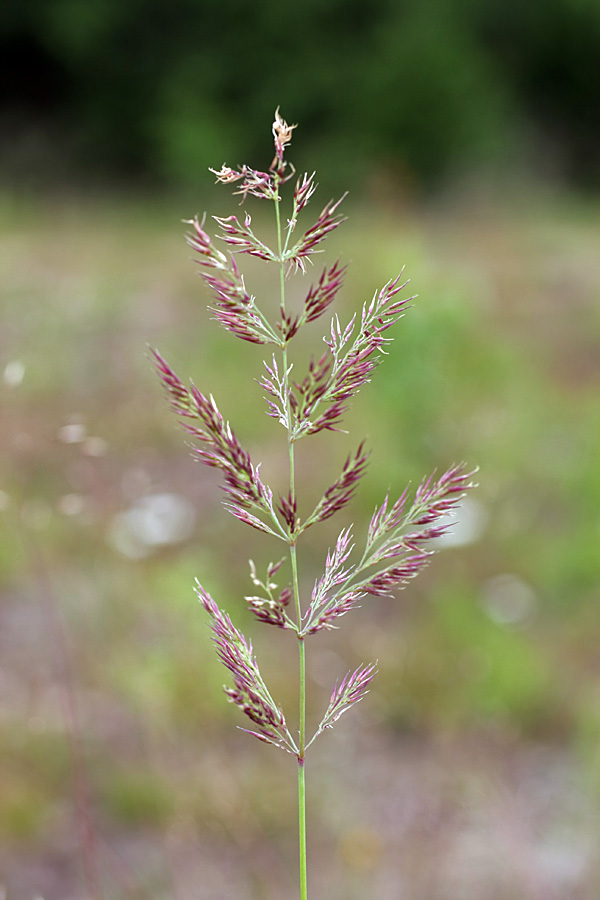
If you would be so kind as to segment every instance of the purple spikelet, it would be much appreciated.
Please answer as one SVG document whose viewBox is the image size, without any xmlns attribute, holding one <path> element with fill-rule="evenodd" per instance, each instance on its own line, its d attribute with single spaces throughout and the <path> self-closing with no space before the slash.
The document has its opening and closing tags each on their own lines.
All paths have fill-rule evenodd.
<svg viewBox="0 0 600 900">
<path fill-rule="evenodd" d="M 204 228 L 204 218 L 201 224 L 197 217 L 187 222 L 194 229 L 186 235 L 187 242 L 197 254 L 197 260 L 202 268 L 201 276 L 216 298 L 214 305 L 209 307 L 215 318 L 223 327 L 242 339 L 255 344 L 279 343 L 279 338 L 256 305 L 255 298 L 246 291 L 245 282 L 232 255 L 228 256 L 215 248 L 210 237 Z M 222 238 L 237 251 L 268 260 L 273 259 L 273 254 L 254 234 L 250 228 L 251 219 L 248 215 L 242 228 L 236 218 L 232 216 L 227 219 L 214 218 L 223 230 Z"/>
<path fill-rule="evenodd" d="M 362 442 L 354 456 L 348 456 L 338 479 L 326 490 L 314 511 L 305 524 L 305 527 L 327 519 L 338 512 L 352 499 L 360 481 L 366 471 L 369 454 L 364 451 L 364 442 Z"/>
<path fill-rule="evenodd" d="M 360 666 L 352 673 L 348 672 L 342 681 L 336 685 L 332 693 L 329 705 L 323 718 L 312 740 L 313 740 L 326 729 L 333 727 L 334 723 L 348 710 L 362 700 L 368 692 L 368 688 L 377 671 L 375 664 Z"/>
<path fill-rule="evenodd" d="M 346 192 L 336 203 L 332 200 L 327 203 L 321 212 L 316 223 L 307 230 L 301 239 L 290 252 L 288 258 L 290 263 L 294 264 L 297 270 L 306 271 L 306 263 L 317 250 L 317 248 L 329 234 L 345 221 L 345 217 L 337 213 L 337 209 L 346 197 Z"/>
<path fill-rule="evenodd" d="M 224 480 L 223 488 L 227 496 L 226 507 L 239 519 L 257 529 L 277 536 L 281 535 L 281 526 L 278 532 L 260 519 L 263 515 L 278 525 L 274 511 L 272 490 L 260 478 L 260 466 L 254 466 L 247 451 L 243 449 L 235 434 L 220 412 L 213 397 L 206 397 L 193 383 L 188 389 L 160 355 L 152 350 L 158 373 L 165 388 L 174 411 L 182 417 L 184 430 L 196 441 L 192 453 L 207 466 L 221 470 Z"/>
<path fill-rule="evenodd" d="M 340 267 L 339 262 L 335 262 L 329 269 L 324 270 L 318 282 L 310 288 L 304 303 L 304 317 L 306 322 L 311 322 L 316 320 L 328 309 L 335 299 L 343 283 L 343 279 L 347 268 L 346 266 Z"/>
<path fill-rule="evenodd" d="M 228 698 L 245 713 L 258 728 L 250 734 L 296 755 L 297 747 L 288 730 L 283 712 L 276 706 L 265 685 L 254 657 L 252 645 L 234 625 L 228 615 L 222 612 L 208 592 L 197 582 L 195 590 L 204 608 L 211 618 L 214 643 L 220 660 L 233 676 L 234 688 L 224 688 Z"/>
</svg>

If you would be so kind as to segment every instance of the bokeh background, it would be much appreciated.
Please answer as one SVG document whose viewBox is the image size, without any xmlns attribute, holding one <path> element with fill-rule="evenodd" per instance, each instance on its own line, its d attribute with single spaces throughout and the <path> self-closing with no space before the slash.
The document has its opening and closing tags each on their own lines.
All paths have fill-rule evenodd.
<svg viewBox="0 0 600 900">
<path fill-rule="evenodd" d="M 314 745 L 308 767 L 311 896 L 341 900 L 596 900 L 600 893 L 600 623 L 599 614 L 600 464 L 600 7 L 596 0 L 370 0 L 309 0 L 296 4 L 136 0 L 5 0 L 0 13 L 0 442 L 0 893 L 9 900 L 285 900 L 296 896 L 295 762 L 236 730 L 241 717 L 224 701 L 222 672 L 190 586 L 198 575 L 244 630 L 252 632 L 263 672 L 292 719 L 296 696 L 292 639 L 249 621 L 242 597 L 251 591 L 247 558 L 263 566 L 280 551 L 227 516 L 214 475 L 191 460 L 151 371 L 145 347 L 157 345 L 178 372 L 213 394 L 239 435 L 276 486 L 285 478 L 282 432 L 263 412 L 260 349 L 236 341 L 209 319 L 204 291 L 182 238 L 181 218 L 238 212 L 226 187 L 213 187 L 208 165 L 270 164 L 273 109 L 298 125 L 289 155 L 299 171 L 317 169 L 321 187 L 311 211 L 348 188 L 347 222 L 330 240 L 322 261 L 351 261 L 339 314 L 347 318 L 403 265 L 419 298 L 396 329 L 390 356 L 354 404 L 345 434 L 307 440 L 299 446 L 299 485 L 307 510 L 363 435 L 372 449 L 370 471 L 353 506 L 307 538 L 301 564 L 305 592 L 319 573 L 329 543 L 349 520 L 360 531 L 383 494 L 460 459 L 480 466 L 479 484 L 430 569 L 394 601 L 374 600 L 309 643 L 310 720 L 317 723 L 336 679 L 361 662 L 378 659 L 380 672 L 366 701 Z M 267 267 L 248 266 L 247 281 L 258 296 L 276 296 Z M 273 232 L 260 201 L 248 202 L 256 225 Z M 289 289 L 300 298 L 311 274 Z"/>
</svg>

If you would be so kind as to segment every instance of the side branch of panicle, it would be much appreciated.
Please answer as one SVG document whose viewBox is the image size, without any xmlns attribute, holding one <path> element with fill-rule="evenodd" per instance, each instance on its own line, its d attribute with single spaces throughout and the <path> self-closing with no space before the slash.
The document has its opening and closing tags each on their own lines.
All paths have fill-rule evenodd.
<svg viewBox="0 0 600 900">
<path fill-rule="evenodd" d="M 313 512 L 305 522 L 304 529 L 313 524 L 325 520 L 342 509 L 353 497 L 359 482 L 366 471 L 369 454 L 364 451 L 364 442 L 362 442 L 353 456 L 348 456 L 339 477 L 326 491 Z"/>
<path fill-rule="evenodd" d="M 324 575 L 316 582 L 310 605 L 302 623 L 301 634 L 311 634 L 321 630 L 335 628 L 337 619 L 358 605 L 366 595 L 390 596 L 407 585 L 425 567 L 435 550 L 434 539 L 444 534 L 451 526 L 449 516 L 459 505 L 466 491 L 475 485 L 471 480 L 474 473 L 463 466 L 453 466 L 437 480 L 432 476 L 423 480 L 417 489 L 413 502 L 409 504 L 407 488 L 391 507 L 388 496 L 374 513 L 368 531 L 365 549 L 361 558 L 355 565 L 346 565 L 351 549 L 348 530 L 340 532 L 334 553 L 328 553 Z"/>
<path fill-rule="evenodd" d="M 216 183 L 226 184 L 239 183 L 233 193 L 242 196 L 242 202 L 250 195 L 262 199 L 275 200 L 277 195 L 273 174 L 253 169 L 245 165 L 236 170 L 223 163 L 220 170 L 209 169 L 216 177 Z"/>
<path fill-rule="evenodd" d="M 386 558 L 381 555 L 393 535 L 400 529 L 412 528 L 417 529 L 404 536 L 414 545 L 440 536 L 446 533 L 452 524 L 447 517 L 458 506 L 468 490 L 476 486 L 472 480 L 478 469 L 468 470 L 464 463 L 450 467 L 438 480 L 433 474 L 423 479 L 416 490 L 413 502 L 408 508 L 408 487 L 389 509 L 387 496 L 380 508 L 375 510 L 368 529 L 367 548 L 371 558 Z"/>
<path fill-rule="evenodd" d="M 254 233 L 251 227 L 251 217 L 246 212 L 243 223 L 239 222 L 236 216 L 222 217 L 212 216 L 222 230 L 221 239 L 231 247 L 233 252 L 240 252 L 266 261 L 277 262 L 277 256 Z"/>
<path fill-rule="evenodd" d="M 323 576 L 315 582 L 310 603 L 302 622 L 301 634 L 306 635 L 315 633 L 323 629 L 336 629 L 335 621 L 347 612 L 355 608 L 363 594 L 349 587 L 356 567 L 346 564 L 354 547 L 352 542 L 351 529 L 347 528 L 340 533 L 334 549 L 328 552 Z"/>
<path fill-rule="evenodd" d="M 304 435 L 317 433 L 323 430 L 339 430 L 340 423 L 349 401 L 371 378 L 372 373 L 386 352 L 386 346 L 392 340 L 386 333 L 404 314 L 413 297 L 400 299 L 396 295 L 406 286 L 407 282 L 402 283 L 400 274 L 396 279 L 391 280 L 375 295 L 370 303 L 363 306 L 358 328 L 355 315 L 346 326 L 342 327 L 337 316 L 332 319 L 330 336 L 324 339 L 329 350 L 318 361 L 312 360 L 307 375 L 303 381 L 293 383 L 293 389 L 290 395 L 290 404 L 293 414 L 292 439 L 297 440 Z"/>
<path fill-rule="evenodd" d="M 153 351 L 157 370 L 175 412 L 182 417 L 184 428 L 195 441 L 194 454 L 200 461 L 209 466 L 221 470 L 225 482 L 224 489 L 227 496 L 227 507 L 235 517 L 259 530 L 281 537 L 283 533 L 274 511 L 272 491 L 260 478 L 260 467 L 252 464 L 249 454 L 241 446 L 235 434 L 220 412 L 212 396 L 208 398 L 193 385 L 188 389 L 157 351 Z M 264 516 L 277 526 L 277 531 L 257 517 Z"/>
<path fill-rule="evenodd" d="M 289 617 L 287 612 L 293 593 L 289 584 L 279 591 L 278 584 L 274 580 L 275 575 L 285 560 L 281 559 L 278 563 L 269 563 L 265 579 L 261 580 L 258 576 L 254 562 L 250 559 L 250 576 L 254 585 L 261 590 L 261 595 L 245 596 L 248 607 L 260 621 L 286 629 L 290 628 L 298 632 L 297 624 Z"/>
<path fill-rule="evenodd" d="M 315 171 L 310 175 L 304 173 L 303 177 L 297 180 L 293 197 L 293 210 L 292 217 L 288 223 L 288 228 L 293 229 L 296 223 L 299 214 L 309 202 L 315 192 L 317 185 L 315 181 Z"/>
<path fill-rule="evenodd" d="M 309 322 L 315 321 L 328 309 L 335 299 L 342 285 L 347 266 L 341 266 L 337 260 L 331 267 L 324 270 L 318 282 L 311 286 L 304 303 L 304 321 Z"/>
<path fill-rule="evenodd" d="M 331 696 L 329 705 L 321 722 L 310 743 L 326 729 L 332 728 L 335 722 L 347 711 L 363 699 L 368 692 L 369 686 L 377 671 L 376 665 L 366 665 L 358 667 L 353 673 L 348 672 L 340 684 L 336 684 Z"/>
<path fill-rule="evenodd" d="M 298 751 L 295 743 L 287 727 L 283 712 L 274 702 L 263 680 L 254 656 L 252 645 L 233 624 L 229 616 L 221 611 L 209 593 L 197 582 L 195 590 L 202 605 L 211 618 L 213 638 L 219 658 L 232 675 L 234 684 L 233 688 L 226 687 L 225 691 L 230 701 L 240 708 L 256 727 L 248 732 L 259 739 L 296 755 Z"/>
<path fill-rule="evenodd" d="M 369 305 L 365 304 L 362 308 L 360 326 L 356 336 L 350 344 L 350 336 L 355 328 L 348 335 L 348 327 L 342 330 L 337 319 L 332 323 L 331 336 L 326 342 L 335 358 L 334 377 L 329 394 L 332 400 L 338 402 L 347 400 L 360 390 L 362 386 L 370 380 L 371 374 L 385 352 L 385 346 L 393 340 L 384 333 L 403 316 L 412 298 L 395 299 L 397 294 L 406 286 L 407 282 L 402 283 L 400 274 L 396 279 L 389 281 L 373 298 Z"/>
<path fill-rule="evenodd" d="M 335 299 L 342 285 L 347 266 L 340 266 L 339 262 L 335 262 L 331 267 L 324 269 L 317 283 L 312 285 L 305 299 L 302 311 L 296 315 L 291 315 L 282 307 L 280 311 L 280 319 L 276 324 L 277 330 L 281 333 L 284 343 L 290 340 L 302 326 L 319 318 L 329 307 Z"/>
<path fill-rule="evenodd" d="M 318 250 L 319 246 L 329 234 L 345 221 L 346 217 L 336 212 L 347 195 L 347 191 L 336 201 L 330 200 L 324 207 L 315 223 L 307 230 L 299 241 L 284 254 L 284 259 L 297 270 L 306 272 L 306 264 Z"/>
<path fill-rule="evenodd" d="M 464 465 L 455 465 L 436 480 L 433 475 L 423 480 L 416 491 L 413 502 L 408 508 L 408 490 L 389 508 L 387 496 L 380 508 L 375 510 L 369 526 L 365 552 L 356 573 L 370 569 L 375 571 L 353 585 L 364 593 L 386 596 L 404 586 L 422 570 L 435 550 L 431 542 L 446 533 L 452 524 L 450 514 L 458 508 L 467 490 L 475 486 L 471 479 L 477 470 L 468 471 Z"/>
<path fill-rule="evenodd" d="M 187 242 L 197 255 L 197 260 L 202 268 L 201 274 L 204 281 L 211 290 L 217 301 L 209 308 L 220 325 L 242 339 L 255 344 L 281 343 L 281 339 L 275 332 L 257 305 L 254 296 L 250 295 L 246 289 L 244 278 L 240 273 L 234 258 L 215 248 L 210 237 L 204 228 L 204 220 L 200 221 L 196 217 L 186 222 L 193 228 L 186 236 Z M 233 216 L 228 220 L 218 220 L 224 230 L 224 237 L 231 244 L 237 244 L 237 249 L 267 259 L 270 252 L 266 246 L 256 240 L 254 244 L 249 243 L 249 217 L 246 232 L 238 234 L 231 220 L 238 221 Z"/>
</svg>

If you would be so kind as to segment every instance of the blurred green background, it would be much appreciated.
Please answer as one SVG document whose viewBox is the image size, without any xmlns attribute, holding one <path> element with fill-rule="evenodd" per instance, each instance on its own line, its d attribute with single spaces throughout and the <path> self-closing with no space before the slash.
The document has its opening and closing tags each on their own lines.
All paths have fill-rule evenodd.
<svg viewBox="0 0 600 900">
<path fill-rule="evenodd" d="M 313 746 L 308 773 L 311 882 L 314 896 L 339 900 L 596 900 L 600 893 L 600 698 L 599 546 L 600 532 L 600 202 L 600 8 L 595 0 L 374 2 L 324 0 L 294 5 L 96 0 L 8 1 L 0 14 L 0 316 L 0 521 L 0 888 L 10 900 L 157 900 L 285 900 L 296 896 L 295 762 L 235 730 L 244 723 L 220 691 L 225 678 L 191 588 L 197 575 L 253 640 L 264 675 L 293 723 L 296 696 L 292 638 L 255 624 L 244 610 L 249 556 L 262 568 L 280 549 L 237 523 L 221 507 L 217 477 L 192 461 L 148 364 L 146 345 L 157 346 L 181 376 L 210 391 L 271 483 L 282 487 L 287 463 L 280 427 L 263 414 L 261 349 L 236 341 L 210 320 L 203 288 L 182 238 L 182 217 L 240 212 L 226 188 L 214 189 L 208 165 L 269 166 L 273 109 L 299 125 L 288 155 L 300 172 L 317 168 L 321 188 L 305 215 L 307 225 L 331 195 L 349 188 L 348 222 L 331 237 L 319 262 L 351 262 L 338 310 L 345 320 L 404 264 L 418 298 L 395 331 L 390 354 L 347 416 L 348 434 L 311 438 L 299 444 L 299 489 L 307 511 L 364 435 L 372 451 L 369 474 L 349 511 L 308 534 L 301 556 L 303 589 L 307 594 L 339 529 L 353 520 L 359 537 L 380 497 L 460 459 L 480 466 L 479 487 L 464 506 L 452 546 L 442 547 L 429 569 L 394 601 L 373 600 L 309 643 L 310 721 L 317 723 L 334 684 L 350 667 L 378 658 L 380 672 L 366 701 Z M 251 292 L 275 306 L 276 280 L 259 261 L 245 268 Z M 255 225 L 273 235 L 268 209 L 249 201 Z M 302 299 L 312 273 L 289 282 L 291 303 Z M 306 330 L 319 348 L 322 321 Z"/>
</svg>

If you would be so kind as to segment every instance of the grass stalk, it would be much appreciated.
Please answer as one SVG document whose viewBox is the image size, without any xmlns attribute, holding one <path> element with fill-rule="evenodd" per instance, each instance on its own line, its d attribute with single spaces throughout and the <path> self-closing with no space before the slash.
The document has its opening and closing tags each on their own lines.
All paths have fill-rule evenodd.
<svg viewBox="0 0 600 900">
<path fill-rule="evenodd" d="M 301 900 L 307 900 L 307 858 L 306 835 L 306 786 L 305 763 L 306 723 L 306 659 L 305 642 L 303 636 L 299 635 L 299 699 L 298 718 L 299 726 L 298 763 L 298 828 L 300 895 Z M 296 619 L 299 631 L 302 623 L 302 610 L 299 592 L 297 552 L 295 538 L 290 538 L 290 558 Z M 275 208 L 280 277 L 280 302 L 282 311 L 285 311 L 285 265 L 283 256 L 279 194 L 277 190 L 277 196 L 274 204 Z M 290 428 L 288 428 L 289 486 L 289 495 L 293 503 L 295 499 L 295 467 L 294 444 Z M 288 422 L 291 422 L 289 394 L 289 381 L 287 348 L 285 345 L 282 349 L 282 362 L 285 380 Z"/>
<path fill-rule="evenodd" d="M 327 487 L 311 513 L 300 519 L 296 499 L 295 444 L 299 439 L 325 431 L 337 432 L 349 400 L 369 382 L 391 339 L 388 331 L 404 314 L 411 299 L 397 296 L 406 285 L 400 274 L 388 281 L 344 326 L 336 314 L 323 340 L 327 349 L 311 359 L 305 375 L 292 378 L 287 346 L 302 327 L 326 314 L 342 285 L 345 269 L 337 262 L 324 268 L 293 313 L 286 311 L 285 275 L 305 273 L 325 238 L 345 220 L 337 211 L 344 198 L 326 203 L 314 223 L 298 237 L 294 233 L 299 217 L 317 187 L 312 173 L 296 179 L 291 210 L 283 239 L 279 189 L 296 174 L 283 155 L 294 131 L 276 111 L 272 129 L 276 154 L 267 173 L 245 166 L 212 170 L 220 183 L 235 185 L 244 202 L 250 196 L 275 202 L 277 249 L 270 248 L 253 232 L 251 215 L 216 218 L 222 240 L 231 248 L 228 256 L 215 246 L 198 217 L 187 221 L 193 228 L 186 238 L 199 257 L 204 279 L 215 295 L 211 310 L 221 325 L 240 339 L 271 347 L 260 384 L 266 395 L 268 415 L 283 425 L 287 433 L 289 491 L 276 497 L 212 398 L 193 385 L 187 387 L 159 354 L 154 352 L 158 372 L 173 406 L 195 443 L 194 454 L 207 465 L 224 473 L 227 509 L 241 522 L 288 545 L 291 582 L 281 589 L 275 579 L 285 559 L 269 564 L 263 578 L 250 560 L 251 581 L 262 594 L 244 597 L 258 621 L 296 634 L 299 649 L 298 736 L 294 737 L 261 674 L 250 642 L 198 581 L 195 590 L 210 620 L 218 656 L 233 677 L 233 686 L 225 686 L 226 696 L 253 722 L 249 734 L 296 757 L 298 765 L 298 799 L 300 900 L 307 900 L 306 795 L 305 755 L 309 746 L 347 711 L 363 699 L 376 672 L 376 664 L 360 665 L 336 682 L 322 720 L 308 742 L 306 732 L 306 637 L 337 627 L 336 621 L 370 595 L 387 597 L 408 584 L 430 559 L 433 539 L 443 536 L 449 526 L 449 517 L 471 485 L 465 466 L 452 466 L 442 475 L 423 478 L 410 502 L 408 488 L 393 502 L 388 495 L 372 516 L 359 562 L 352 562 L 355 543 L 351 526 L 344 526 L 327 554 L 323 574 L 316 581 L 303 611 L 299 588 L 297 541 L 305 530 L 345 509 L 365 471 L 368 456 L 362 442 L 355 454 L 348 457 L 335 481 Z M 279 266 L 280 308 L 278 317 L 270 324 L 247 289 L 235 255 L 246 254 Z"/>
</svg>

